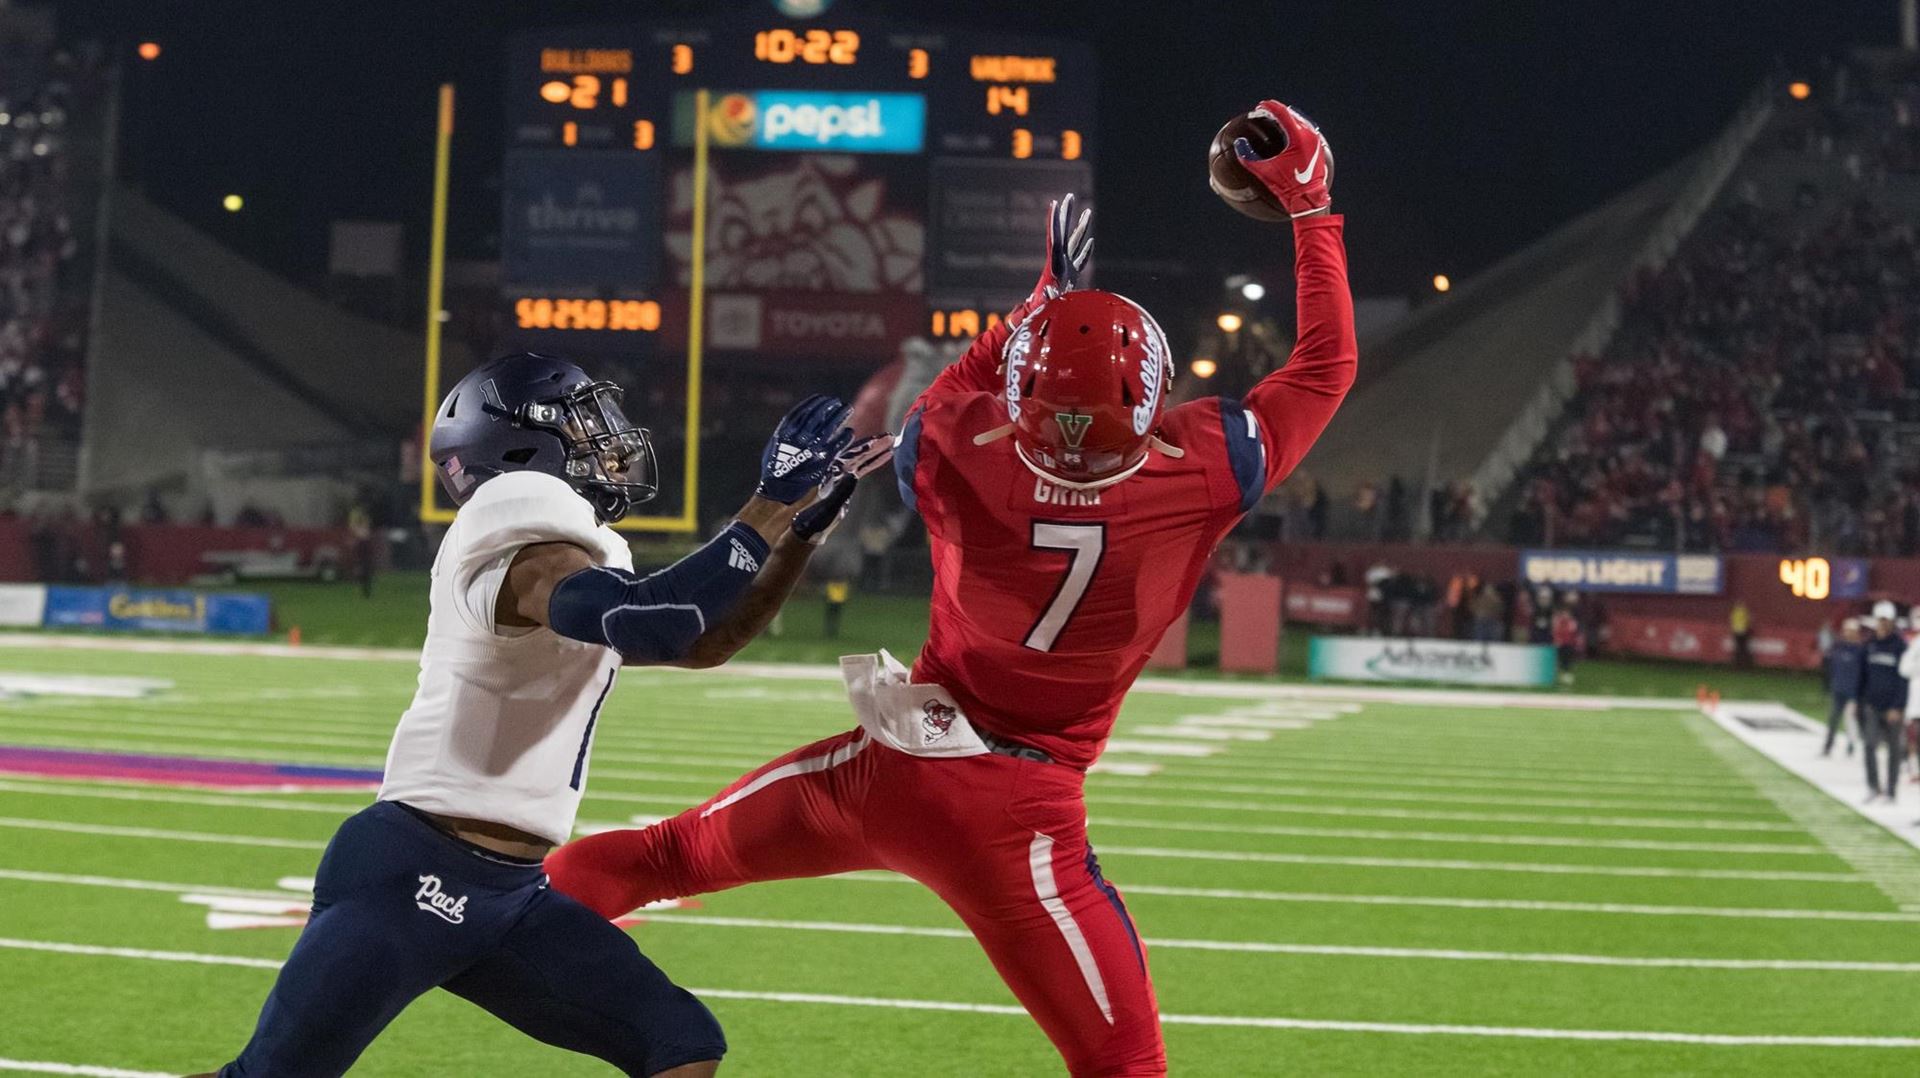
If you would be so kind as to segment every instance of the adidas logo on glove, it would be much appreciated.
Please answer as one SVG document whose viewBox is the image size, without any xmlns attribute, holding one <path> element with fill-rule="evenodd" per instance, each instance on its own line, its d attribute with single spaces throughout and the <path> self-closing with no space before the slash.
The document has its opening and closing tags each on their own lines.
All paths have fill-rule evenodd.
<svg viewBox="0 0 1920 1078">
<path fill-rule="evenodd" d="M 813 456 L 812 451 L 802 447 L 782 442 L 777 448 L 775 458 L 771 468 L 771 474 L 776 477 L 784 477 Z"/>
</svg>

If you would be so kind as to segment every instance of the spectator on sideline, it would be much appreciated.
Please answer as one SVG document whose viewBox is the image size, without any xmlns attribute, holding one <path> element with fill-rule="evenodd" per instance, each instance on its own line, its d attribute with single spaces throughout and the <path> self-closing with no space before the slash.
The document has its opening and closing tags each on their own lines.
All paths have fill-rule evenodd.
<svg viewBox="0 0 1920 1078">
<path fill-rule="evenodd" d="M 1471 602 L 1473 640 L 1480 642 L 1495 642 L 1501 639 L 1505 605 L 1495 584 L 1488 583 L 1481 586 Z"/>
<path fill-rule="evenodd" d="M 1736 668 L 1744 669 L 1752 666 L 1751 637 L 1751 614 L 1744 601 L 1736 600 L 1729 615 L 1729 623 L 1733 644 L 1733 660 Z"/>
<path fill-rule="evenodd" d="M 1877 635 L 1867 644 L 1863 690 L 1858 709 L 1863 754 L 1869 792 L 1867 804 L 1882 799 L 1892 802 L 1896 798 L 1898 777 L 1904 746 L 1902 723 L 1908 694 L 1908 680 L 1900 675 L 1901 660 L 1908 646 L 1895 625 L 1897 612 L 1893 603 L 1883 600 L 1873 607 Z M 1886 782 L 1883 788 L 1877 759 L 1882 745 L 1887 749 Z"/>
<path fill-rule="evenodd" d="M 1861 722 L 1857 713 L 1863 678 L 1866 651 L 1859 620 L 1851 617 L 1843 621 L 1840 639 L 1828 651 L 1827 680 L 1831 698 L 1823 756 L 1830 755 L 1837 735 L 1844 731 L 1847 755 L 1854 752 L 1854 729 Z"/>
<path fill-rule="evenodd" d="M 1554 607 L 1551 619 L 1551 630 L 1552 642 L 1555 647 L 1559 666 L 1559 679 L 1562 684 L 1571 685 L 1574 680 L 1574 667 L 1580 656 L 1583 642 L 1580 624 L 1570 604 L 1563 602 Z"/>
</svg>

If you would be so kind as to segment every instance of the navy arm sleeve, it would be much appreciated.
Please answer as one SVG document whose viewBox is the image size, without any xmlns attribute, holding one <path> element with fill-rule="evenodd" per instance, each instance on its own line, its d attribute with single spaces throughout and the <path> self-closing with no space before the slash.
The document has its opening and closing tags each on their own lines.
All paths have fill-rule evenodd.
<svg viewBox="0 0 1920 1078">
<path fill-rule="evenodd" d="M 1219 403 L 1223 431 L 1233 475 L 1241 493 L 1240 512 L 1248 513 L 1264 494 L 1268 472 L 1265 442 L 1259 429 L 1257 416 L 1238 401 L 1222 398 Z"/>
<path fill-rule="evenodd" d="M 549 627 L 561 636 L 616 649 L 627 663 L 667 663 L 683 658 L 708 626 L 724 618 L 748 590 L 771 549 L 765 540 L 746 525 L 736 522 L 712 541 L 670 566 L 644 578 L 628 571 L 596 566 L 572 574 L 555 586 L 549 605 Z"/>
</svg>

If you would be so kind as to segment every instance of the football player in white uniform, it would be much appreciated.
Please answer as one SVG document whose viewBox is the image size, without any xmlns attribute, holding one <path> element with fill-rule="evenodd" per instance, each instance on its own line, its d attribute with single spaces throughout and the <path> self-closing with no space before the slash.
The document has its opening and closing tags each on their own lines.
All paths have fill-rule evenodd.
<svg viewBox="0 0 1920 1078">
<path fill-rule="evenodd" d="M 718 1024 L 699 1000 L 675 985 L 610 922 L 549 888 L 541 864 L 546 852 L 570 837 L 586 780 L 596 721 L 621 665 L 716 666 L 762 630 L 799 577 L 813 546 L 842 514 L 857 477 L 888 460 L 890 438 L 849 445 L 844 406 L 830 397 L 810 397 L 784 419 L 766 448 L 757 493 L 718 537 L 676 564 L 644 578 L 634 574 L 629 547 L 608 525 L 658 489 L 649 435 L 623 416 L 620 389 L 560 359 L 523 353 L 486 363 L 455 386 L 440 408 L 431 436 L 431 456 L 459 509 L 431 571 L 431 606 L 416 695 L 395 732 L 378 801 L 340 826 L 317 869 L 313 912 L 268 997 L 251 1040 L 221 1076 L 339 1076 L 411 1000 L 438 986 L 466 998 L 539 1040 L 605 1060 L 630 1075 L 696 1078 L 713 1074 L 726 1047 Z"/>
</svg>

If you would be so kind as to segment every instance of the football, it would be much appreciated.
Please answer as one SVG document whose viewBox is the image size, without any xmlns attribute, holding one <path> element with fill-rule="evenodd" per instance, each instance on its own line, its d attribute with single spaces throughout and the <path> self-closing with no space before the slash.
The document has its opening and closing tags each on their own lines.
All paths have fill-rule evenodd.
<svg viewBox="0 0 1920 1078">
<path fill-rule="evenodd" d="M 1286 149 L 1287 136 L 1276 121 L 1249 111 L 1234 117 L 1221 127 L 1212 140 L 1208 157 L 1209 186 L 1228 205 L 1242 214 L 1264 221 L 1287 221 L 1291 216 L 1261 182 L 1245 169 L 1234 150 L 1235 139 L 1246 137 L 1254 150 L 1263 156 L 1272 156 Z"/>
</svg>

